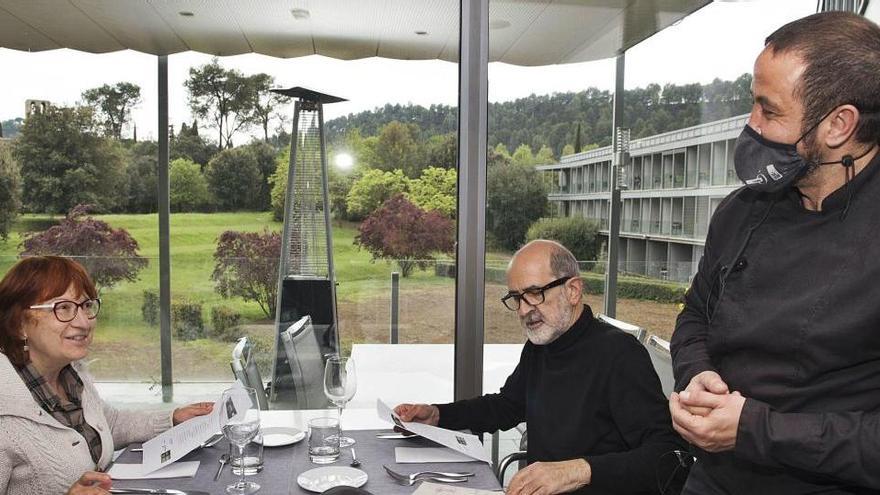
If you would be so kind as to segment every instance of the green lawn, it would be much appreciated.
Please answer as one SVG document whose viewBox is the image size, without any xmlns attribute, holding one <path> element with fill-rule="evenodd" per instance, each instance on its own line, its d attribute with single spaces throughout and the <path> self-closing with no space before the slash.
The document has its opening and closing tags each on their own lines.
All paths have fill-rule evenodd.
<svg viewBox="0 0 880 495">
<path fill-rule="evenodd" d="M 140 272 L 137 281 L 103 289 L 101 295 L 104 302 L 93 354 L 92 371 L 101 379 L 156 379 L 159 375 L 159 346 L 158 329 L 145 323 L 141 315 L 144 289 L 157 290 L 159 281 L 158 264 L 158 216 L 154 214 L 130 215 L 99 215 L 114 228 L 124 228 L 138 241 L 140 254 L 149 259 L 149 265 Z M 251 334 L 271 343 L 272 320 L 264 314 L 256 303 L 235 299 L 223 299 L 215 292 L 210 276 L 214 265 L 213 254 L 219 234 L 226 230 L 250 231 L 281 230 L 281 224 L 272 220 L 270 212 L 239 212 L 208 214 L 172 214 L 171 219 L 171 255 L 172 297 L 202 302 L 205 326 L 210 326 L 210 309 L 221 305 L 240 313 Z M 357 226 L 352 224 L 333 222 L 333 247 L 340 305 L 364 306 L 367 300 L 388 289 L 391 274 L 397 266 L 384 261 L 370 262 L 370 255 L 353 244 Z M 229 343 L 201 339 L 194 341 L 173 343 L 175 379 L 225 379 L 228 374 Z M 53 219 L 45 215 L 22 215 L 6 243 L 0 240 L 0 274 L 16 261 L 22 232 L 43 230 L 53 223 Z M 429 270 L 416 272 L 402 283 L 409 289 L 448 286 L 452 283 L 450 279 L 437 277 Z M 493 258 L 503 258 L 503 254 L 494 254 Z"/>
</svg>

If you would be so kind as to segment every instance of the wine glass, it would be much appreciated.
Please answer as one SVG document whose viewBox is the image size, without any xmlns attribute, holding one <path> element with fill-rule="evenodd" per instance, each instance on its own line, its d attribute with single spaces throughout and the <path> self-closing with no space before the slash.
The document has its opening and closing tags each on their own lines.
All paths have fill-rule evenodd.
<svg viewBox="0 0 880 495">
<path fill-rule="evenodd" d="M 238 448 L 240 472 L 240 476 L 238 481 L 227 486 L 226 493 L 240 495 L 252 494 L 260 490 L 260 485 L 251 481 L 245 481 L 244 456 L 244 448 L 256 437 L 260 430 L 260 412 L 256 392 L 253 388 L 236 387 L 224 391 L 222 396 L 221 403 L 228 418 L 228 422 L 223 426 L 222 431 L 229 442 Z M 240 396 L 244 394 L 248 399 L 240 404 L 234 404 L 233 396 Z M 243 412 L 238 409 L 245 408 Z"/>
<path fill-rule="evenodd" d="M 333 355 L 328 358 L 325 366 L 324 383 L 324 389 L 326 397 L 337 406 L 339 413 L 339 441 L 340 447 L 349 447 L 356 443 L 353 438 L 342 436 L 341 431 L 341 417 L 342 411 L 346 403 L 352 399 L 356 392 L 357 384 L 355 365 L 354 361 L 349 357 L 342 357 L 337 355 Z"/>
</svg>

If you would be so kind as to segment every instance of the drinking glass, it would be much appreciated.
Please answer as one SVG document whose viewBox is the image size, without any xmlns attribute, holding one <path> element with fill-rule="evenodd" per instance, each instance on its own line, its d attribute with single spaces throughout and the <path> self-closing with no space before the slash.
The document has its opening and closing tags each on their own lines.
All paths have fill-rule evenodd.
<svg viewBox="0 0 880 495">
<path fill-rule="evenodd" d="M 223 392 L 221 402 L 229 419 L 222 431 L 229 442 L 237 447 L 240 466 L 244 464 L 244 447 L 256 437 L 260 430 L 260 412 L 256 392 L 253 388 L 232 388 Z M 238 482 L 226 486 L 226 493 L 240 495 L 252 494 L 260 490 L 260 485 L 251 481 L 244 481 L 245 470 L 241 468 Z M 243 390 L 249 400 L 243 402 L 244 411 L 237 410 L 232 398 L 236 394 L 241 394 Z"/>
<path fill-rule="evenodd" d="M 343 409 L 346 403 L 352 399 L 356 392 L 357 384 L 355 365 L 354 361 L 349 357 L 343 357 L 336 355 L 328 357 L 325 367 L 324 382 L 324 389 L 326 397 L 337 406 L 339 413 L 339 443 L 340 447 L 348 447 L 356 443 L 353 438 L 343 436 L 341 428 L 341 417 Z"/>
</svg>

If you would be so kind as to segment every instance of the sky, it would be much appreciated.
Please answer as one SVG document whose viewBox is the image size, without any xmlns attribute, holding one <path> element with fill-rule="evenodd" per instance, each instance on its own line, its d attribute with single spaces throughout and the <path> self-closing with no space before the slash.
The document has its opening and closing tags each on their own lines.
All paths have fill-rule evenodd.
<svg viewBox="0 0 880 495">
<path fill-rule="evenodd" d="M 816 0 L 743 0 L 713 3 L 629 50 L 626 55 L 625 84 L 626 88 L 643 87 L 651 83 L 707 83 L 716 78 L 734 79 L 745 72 L 749 72 L 766 36 L 786 22 L 815 12 Z M 220 58 L 221 65 L 249 74 L 264 72 L 274 76 L 278 87 L 303 86 L 346 98 L 348 102 L 325 106 L 325 120 L 382 106 L 387 103 L 428 105 L 433 104 L 457 105 L 457 64 L 441 61 L 407 61 L 373 58 L 351 61 L 342 61 L 321 56 L 281 59 L 254 54 Z M 132 82 L 142 87 L 143 103 L 132 112 L 139 138 L 153 138 L 157 124 L 157 62 L 155 56 L 129 51 L 95 55 L 67 49 L 30 53 L 0 48 L 0 65 L 9 76 L 0 77 L 0 121 L 23 116 L 25 99 L 42 99 L 65 105 L 75 105 L 84 90 L 121 81 Z M 593 62 L 537 67 L 521 67 L 492 62 L 489 68 L 489 101 L 508 101 L 534 94 L 577 91 L 590 87 L 613 90 L 615 60 L 608 59 Z M 184 85 L 189 68 L 210 62 L 211 56 L 192 52 L 168 56 L 170 121 L 177 129 L 182 122 L 191 122 Z"/>
</svg>

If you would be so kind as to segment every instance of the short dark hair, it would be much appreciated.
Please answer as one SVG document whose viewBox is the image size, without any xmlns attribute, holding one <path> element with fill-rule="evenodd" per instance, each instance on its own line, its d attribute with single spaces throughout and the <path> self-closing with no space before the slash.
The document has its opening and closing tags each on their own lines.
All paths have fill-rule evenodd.
<svg viewBox="0 0 880 495">
<path fill-rule="evenodd" d="M 815 14 L 793 21 L 783 26 L 766 38 L 765 43 L 774 53 L 785 52 L 795 53 L 803 59 L 805 68 L 795 94 L 804 105 L 803 132 L 815 125 L 828 112 L 840 105 L 851 104 L 859 109 L 860 117 L 855 136 L 857 141 L 865 143 L 880 143 L 880 28 L 873 22 L 853 13 L 836 11 Z"/>
<path fill-rule="evenodd" d="M 20 366 L 28 363 L 28 358 L 23 348 L 24 342 L 20 337 L 21 328 L 28 318 L 27 311 L 30 306 L 64 294 L 71 286 L 76 291 L 91 298 L 97 298 L 96 287 L 82 265 L 70 259 L 56 256 L 36 256 L 22 259 L 9 270 L 0 282 L 0 352 L 6 355 L 12 364 Z"/>
</svg>

